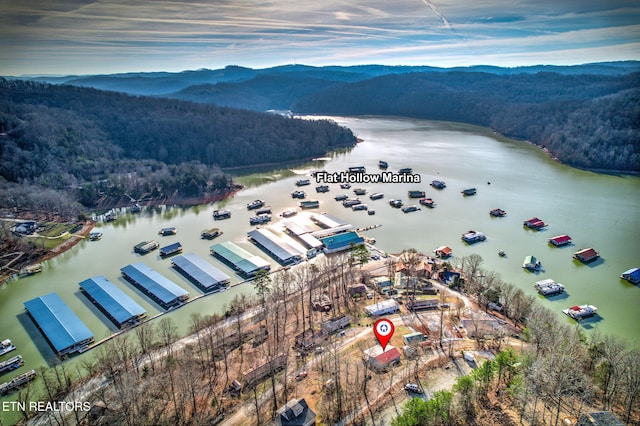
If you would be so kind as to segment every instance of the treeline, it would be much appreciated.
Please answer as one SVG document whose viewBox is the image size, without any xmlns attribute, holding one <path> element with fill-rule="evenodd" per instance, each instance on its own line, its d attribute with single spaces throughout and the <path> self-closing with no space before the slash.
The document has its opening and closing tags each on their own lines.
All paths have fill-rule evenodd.
<svg viewBox="0 0 640 426">
<path fill-rule="evenodd" d="M 567 75 L 548 73 L 513 75 L 500 75 L 481 73 L 448 72 L 444 73 L 416 73 L 385 76 L 349 84 L 338 84 L 302 99 L 293 105 L 295 112 L 343 115 L 391 115 L 464 122 L 488 127 L 506 136 L 528 140 L 547 150 L 561 161 L 570 165 L 583 168 L 640 171 L 640 140 L 637 136 L 640 126 L 640 72 L 619 76 Z"/>
<path fill-rule="evenodd" d="M 78 192 L 84 205 L 96 203 L 96 194 L 132 191 L 138 196 L 155 193 L 173 194 L 176 190 L 182 195 L 191 196 L 226 188 L 230 181 L 219 168 L 242 166 L 309 158 L 322 155 L 335 148 L 355 144 L 355 138 L 351 131 L 326 120 L 308 121 L 274 115 L 174 100 L 131 96 L 119 93 L 69 86 L 56 86 L 24 81 L 0 79 L 0 176 L 9 183 L 36 185 L 43 188 Z"/>
</svg>

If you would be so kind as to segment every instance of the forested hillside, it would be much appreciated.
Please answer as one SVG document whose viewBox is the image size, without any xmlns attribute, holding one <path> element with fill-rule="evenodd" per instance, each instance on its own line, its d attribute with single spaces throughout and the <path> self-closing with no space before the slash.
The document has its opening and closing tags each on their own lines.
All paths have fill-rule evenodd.
<svg viewBox="0 0 640 426">
<path fill-rule="evenodd" d="M 138 97 L 93 89 L 0 79 L 0 175 L 7 186 L 3 192 L 5 206 L 15 205 L 26 195 L 7 184 L 34 185 L 29 193 L 39 192 L 36 188 L 70 191 L 73 187 L 76 195 L 85 205 L 93 205 L 102 194 L 117 196 L 125 193 L 134 197 L 179 193 L 186 196 L 194 196 L 227 187 L 230 183 L 219 168 L 303 159 L 322 155 L 333 149 L 354 144 L 355 138 L 351 131 L 328 121 L 308 121 L 275 115 L 160 98 Z"/>
<path fill-rule="evenodd" d="M 550 73 L 511 75 L 452 72 L 448 73 L 415 73 L 400 75 L 389 75 L 350 84 L 335 85 L 305 98 L 293 105 L 295 112 L 343 115 L 356 115 L 365 114 L 402 116 L 465 122 L 484 126 L 511 137 L 528 140 L 545 149 L 564 163 L 583 168 L 640 171 L 640 72 L 619 76 L 565 75 Z"/>
</svg>

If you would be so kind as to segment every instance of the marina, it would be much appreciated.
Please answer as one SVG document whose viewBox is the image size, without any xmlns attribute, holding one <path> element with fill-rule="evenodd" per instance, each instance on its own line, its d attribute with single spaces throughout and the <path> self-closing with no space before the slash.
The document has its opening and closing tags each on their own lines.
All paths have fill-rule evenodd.
<svg viewBox="0 0 640 426">
<path fill-rule="evenodd" d="M 230 277 L 222 271 L 194 253 L 188 253 L 175 257 L 172 261 L 172 266 L 183 275 L 205 292 L 210 292 L 222 289 L 230 283 Z"/>
<path fill-rule="evenodd" d="M 146 310 L 104 276 L 96 276 L 83 281 L 79 285 L 82 293 L 95 305 L 119 328 L 133 325 L 138 323 L 146 317 Z"/>
<path fill-rule="evenodd" d="M 139 262 L 121 268 L 121 273 L 123 277 L 150 298 L 164 308 L 167 309 L 177 306 L 189 298 L 189 293 L 179 286 L 159 273 L 143 263 Z"/>
</svg>

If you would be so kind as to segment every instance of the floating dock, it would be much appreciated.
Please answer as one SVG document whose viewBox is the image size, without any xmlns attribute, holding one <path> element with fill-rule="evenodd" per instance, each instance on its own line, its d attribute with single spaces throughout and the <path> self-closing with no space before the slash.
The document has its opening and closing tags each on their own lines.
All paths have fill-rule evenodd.
<svg viewBox="0 0 640 426">
<path fill-rule="evenodd" d="M 230 277 L 194 253 L 188 253 L 175 257 L 172 261 L 172 266 L 183 275 L 205 292 L 208 292 L 223 289 L 230 281 Z"/>
<path fill-rule="evenodd" d="M 274 233 L 267 229 L 256 229 L 248 233 L 249 238 L 262 249 L 283 265 L 287 265 L 299 263 L 303 260 L 302 252 L 291 245 L 290 243 L 274 234 Z"/>
<path fill-rule="evenodd" d="M 246 277 L 253 277 L 261 270 L 268 271 L 270 270 L 270 266 L 269 262 L 259 256 L 253 255 L 232 242 L 226 242 L 216 244 L 210 247 L 211 254 L 215 256 L 227 264 L 234 268 L 237 272 Z"/>
<path fill-rule="evenodd" d="M 146 310 L 136 302 L 113 283 L 103 276 L 96 276 L 83 281 L 79 285 L 81 290 L 117 327 L 121 328 L 138 323 L 146 316 Z"/>
<path fill-rule="evenodd" d="M 348 223 L 344 221 L 330 215 L 324 214 L 316 214 L 311 216 L 311 220 L 316 224 L 322 228 L 326 229 L 333 228 L 345 225 L 348 225 Z"/>
<path fill-rule="evenodd" d="M 35 298 L 24 303 L 26 309 L 38 327 L 42 332 L 53 348 L 58 356 L 62 356 L 76 352 L 83 352 L 94 339 L 93 334 L 80 319 L 64 302 L 56 293 L 52 293 Z"/>
<path fill-rule="evenodd" d="M 157 240 L 154 240 L 150 241 L 144 241 L 134 246 L 134 252 L 135 252 L 142 255 L 146 254 L 158 248 L 159 244 Z"/>
<path fill-rule="evenodd" d="M 134 263 L 121 268 L 121 272 L 124 278 L 146 294 L 146 295 L 166 309 L 179 305 L 189 298 L 189 293 L 179 286 L 148 266 L 142 263 Z"/>
<path fill-rule="evenodd" d="M 180 242 L 178 242 L 165 246 L 160 249 L 160 255 L 161 257 L 165 257 L 180 253 L 182 252 L 182 246 Z"/>
</svg>

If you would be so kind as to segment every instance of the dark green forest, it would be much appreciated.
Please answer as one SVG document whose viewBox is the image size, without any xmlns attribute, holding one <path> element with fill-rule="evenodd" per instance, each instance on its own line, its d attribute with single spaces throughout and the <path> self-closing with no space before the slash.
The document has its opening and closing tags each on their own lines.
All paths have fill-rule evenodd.
<svg viewBox="0 0 640 426">
<path fill-rule="evenodd" d="M 19 206 L 27 208 L 25 198 L 12 185 L 31 185 L 32 193 L 34 188 L 63 191 L 89 207 L 105 196 L 116 198 L 126 195 L 135 198 L 169 196 L 176 194 L 183 196 L 197 196 L 228 188 L 232 182 L 221 172 L 222 168 L 304 159 L 322 155 L 335 148 L 353 145 L 357 141 L 350 130 L 325 120 L 309 121 L 276 115 L 161 98 L 136 97 L 120 93 L 63 85 L 53 85 L 15 80 L 0 79 L 0 175 L 3 181 L 2 204 L 7 207 Z"/>
</svg>

